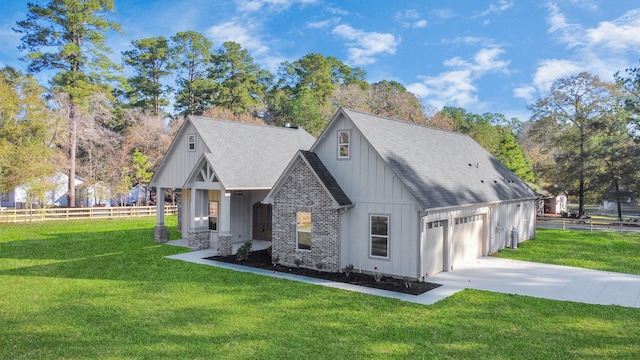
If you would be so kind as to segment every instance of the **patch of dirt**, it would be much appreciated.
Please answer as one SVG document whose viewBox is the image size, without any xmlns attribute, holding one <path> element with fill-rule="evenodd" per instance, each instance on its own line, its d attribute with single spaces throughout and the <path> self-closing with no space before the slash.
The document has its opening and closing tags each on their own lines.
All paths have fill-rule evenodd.
<svg viewBox="0 0 640 360">
<path fill-rule="evenodd" d="M 321 279 L 380 289 L 414 295 L 419 295 L 441 286 L 441 284 L 427 282 L 407 281 L 400 279 L 384 276 L 378 283 L 372 275 L 365 274 L 354 271 L 348 276 L 344 273 L 340 273 L 321 271 L 300 267 L 290 267 L 279 265 L 273 265 L 271 261 L 271 256 L 267 250 L 253 251 L 247 260 L 242 261 L 238 261 L 235 255 L 229 256 L 215 256 L 206 258 L 206 259 L 263 269 Z"/>
</svg>

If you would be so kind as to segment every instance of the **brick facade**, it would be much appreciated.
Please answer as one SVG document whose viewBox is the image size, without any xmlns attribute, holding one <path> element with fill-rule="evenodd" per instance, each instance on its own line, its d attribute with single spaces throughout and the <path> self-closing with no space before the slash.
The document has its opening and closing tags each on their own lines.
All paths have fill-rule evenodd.
<svg viewBox="0 0 640 360">
<path fill-rule="evenodd" d="M 168 240 L 168 228 L 165 226 L 155 226 L 154 229 L 154 239 L 156 243 L 166 243 Z"/>
<path fill-rule="evenodd" d="M 188 247 L 193 250 L 199 250 L 208 249 L 211 247 L 210 234 L 210 230 L 206 229 L 191 231 L 188 232 Z"/>
<path fill-rule="evenodd" d="M 339 271 L 339 217 L 338 210 L 332 207 L 332 198 L 305 163 L 300 158 L 274 198 L 273 211 L 273 229 L 272 252 L 273 257 L 278 259 L 281 264 L 294 267 L 297 259 L 302 260 L 303 267 L 316 268 L 318 263 L 322 263 L 322 270 L 335 272 Z M 296 233 L 297 212 L 310 212 L 312 220 L 311 241 L 311 250 L 297 250 Z"/>
</svg>

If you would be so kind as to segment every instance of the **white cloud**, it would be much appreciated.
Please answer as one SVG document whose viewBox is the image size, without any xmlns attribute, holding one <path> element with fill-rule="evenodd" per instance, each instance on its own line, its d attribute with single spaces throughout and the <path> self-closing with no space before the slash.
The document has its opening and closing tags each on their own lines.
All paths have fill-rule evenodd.
<svg viewBox="0 0 640 360">
<path fill-rule="evenodd" d="M 412 28 L 424 28 L 427 24 L 427 20 L 422 19 L 420 15 L 416 9 L 410 9 L 403 12 L 399 12 L 395 15 L 394 20 L 401 24 L 405 27 Z"/>
<path fill-rule="evenodd" d="M 585 32 L 591 46 L 598 46 L 618 52 L 626 50 L 630 48 L 637 48 L 640 44 L 640 9 L 636 9 L 628 12 L 621 17 L 612 21 L 607 21 L 601 22 L 597 28 L 589 29 Z"/>
<path fill-rule="evenodd" d="M 260 55 L 266 53 L 269 49 L 258 36 L 252 34 L 260 31 L 254 27 L 256 26 L 240 24 L 234 21 L 231 21 L 210 27 L 206 32 L 206 35 L 212 39 L 215 44 L 221 44 L 226 41 L 233 41 L 239 43 L 244 48 L 248 50 L 253 55 Z"/>
<path fill-rule="evenodd" d="M 451 106 L 468 107 L 479 103 L 475 82 L 488 73 L 496 72 L 508 73 L 509 62 L 498 58 L 504 51 L 497 47 L 480 49 L 471 60 L 466 60 L 460 57 L 449 59 L 444 62 L 445 66 L 452 68 L 452 70 L 443 72 L 435 76 L 420 76 L 421 82 L 408 85 L 407 89 L 420 97 L 429 105 L 438 108 L 445 106 Z"/>
<path fill-rule="evenodd" d="M 535 100 L 535 96 L 537 89 L 534 87 L 530 85 L 527 85 L 513 89 L 513 95 L 515 98 L 519 98 L 524 99 L 527 103 L 531 103 Z"/>
<path fill-rule="evenodd" d="M 317 0 L 235 0 L 239 11 L 246 12 L 257 12 L 263 10 L 263 8 L 273 11 L 282 11 L 287 9 L 292 6 L 300 4 L 300 5 L 304 5 L 311 4 L 317 2 Z"/>
<path fill-rule="evenodd" d="M 307 27 L 312 28 L 318 29 L 325 28 L 332 26 L 340 22 L 340 18 L 333 18 L 328 20 L 312 22 L 307 22 Z"/>
<path fill-rule="evenodd" d="M 368 65 L 376 62 L 376 57 L 385 54 L 394 54 L 400 42 L 394 35 L 387 33 L 367 32 L 353 28 L 347 25 L 338 25 L 333 29 L 332 33 L 346 40 L 349 47 L 347 50 L 349 62 L 355 66 Z"/>
<path fill-rule="evenodd" d="M 548 33 L 554 36 L 554 39 L 567 48 L 567 57 L 563 59 L 544 59 L 539 62 L 530 83 L 514 89 L 514 96 L 530 102 L 535 96 L 539 96 L 549 91 L 554 81 L 558 79 L 578 74 L 580 72 L 585 71 L 597 76 L 606 81 L 612 81 L 614 73 L 629 66 L 628 61 L 628 55 L 636 56 L 640 41 L 640 9 L 634 9 L 615 19 L 601 22 L 594 28 L 586 28 L 580 24 L 571 23 L 557 4 L 548 3 Z"/>
<path fill-rule="evenodd" d="M 501 0 L 499 0 L 497 4 L 490 4 L 488 9 L 479 14 L 480 17 L 486 16 L 494 13 L 498 13 L 498 14 L 505 11 L 509 9 L 513 6 L 513 1 Z"/>
</svg>

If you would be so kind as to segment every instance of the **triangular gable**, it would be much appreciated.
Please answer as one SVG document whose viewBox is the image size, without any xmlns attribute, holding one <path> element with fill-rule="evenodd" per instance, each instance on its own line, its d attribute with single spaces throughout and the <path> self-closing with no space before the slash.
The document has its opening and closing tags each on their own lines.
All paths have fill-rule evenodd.
<svg viewBox="0 0 640 360">
<path fill-rule="evenodd" d="M 423 209 L 435 209 L 518 200 L 533 199 L 540 196 L 468 135 L 438 129 L 348 109 L 340 108 L 309 151 L 315 151 L 327 141 L 332 141 L 327 137 L 333 134 L 333 124 L 344 118 L 356 129 Z"/>
<path fill-rule="evenodd" d="M 302 160 L 325 190 L 332 200 L 332 207 L 336 209 L 352 207 L 353 204 L 321 161 L 316 154 L 309 151 L 299 150 L 290 162 L 285 170 L 278 179 L 273 187 L 262 203 L 273 204 L 275 196 L 280 190 L 298 162 L 298 160 Z"/>
<path fill-rule="evenodd" d="M 207 153 L 201 155 L 200 159 L 199 159 L 189 175 L 183 187 L 186 188 L 192 187 L 197 184 L 197 188 L 204 189 L 202 188 L 211 189 L 225 189 L 210 160 Z"/>
<path fill-rule="evenodd" d="M 179 145 L 177 139 L 181 138 L 186 130 L 191 124 L 190 117 L 187 117 L 181 125 L 169 147 L 165 153 L 152 178 L 150 182 L 150 186 L 154 187 L 159 178 L 167 165 L 168 160 L 175 150 L 174 149 Z"/>
</svg>

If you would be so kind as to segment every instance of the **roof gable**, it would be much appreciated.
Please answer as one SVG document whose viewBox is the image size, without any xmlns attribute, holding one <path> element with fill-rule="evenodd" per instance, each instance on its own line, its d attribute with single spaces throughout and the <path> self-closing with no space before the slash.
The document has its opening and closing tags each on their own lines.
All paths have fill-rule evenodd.
<svg viewBox="0 0 640 360">
<path fill-rule="evenodd" d="M 317 155 L 311 151 L 300 150 L 293 158 L 274 186 L 264 200 L 265 203 L 272 203 L 276 195 L 297 163 L 299 158 L 303 161 L 323 187 L 332 200 L 334 208 L 340 208 L 349 207 L 353 205 L 351 201 L 325 166 Z"/>
<path fill-rule="evenodd" d="M 466 135 L 415 124 L 347 109 L 340 109 L 333 118 L 332 122 L 342 115 L 346 116 L 366 139 L 422 207 L 429 209 L 531 198 L 538 196 L 525 182 L 521 180 L 474 140 Z M 317 140 L 316 145 L 325 137 L 324 133 Z"/>
<path fill-rule="evenodd" d="M 309 148 L 315 140 L 312 136 L 302 129 L 287 128 L 215 119 L 197 116 L 189 116 L 186 122 L 190 123 L 204 143 L 204 153 L 206 160 L 227 190 L 252 189 L 270 189 L 297 150 Z M 173 151 L 186 151 L 172 144 L 165 158 Z M 184 132 L 184 123 L 175 139 Z M 196 174 L 199 169 L 192 169 L 190 175 Z M 157 172 L 165 171 L 161 164 Z M 200 161 L 195 166 L 203 166 Z"/>
</svg>

